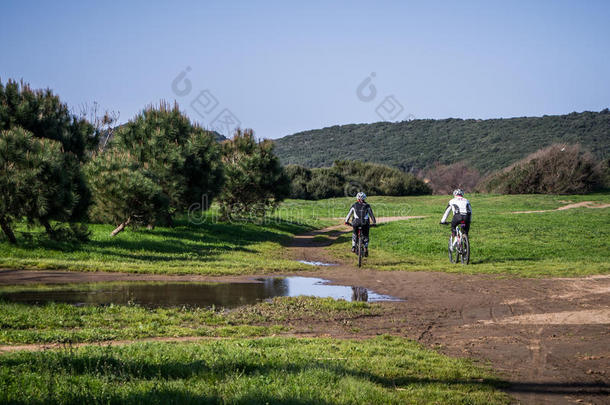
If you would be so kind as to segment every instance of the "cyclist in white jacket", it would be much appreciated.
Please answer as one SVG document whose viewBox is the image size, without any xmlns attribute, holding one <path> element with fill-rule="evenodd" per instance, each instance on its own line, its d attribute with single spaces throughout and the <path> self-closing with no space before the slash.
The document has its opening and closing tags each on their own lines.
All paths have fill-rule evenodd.
<svg viewBox="0 0 610 405">
<path fill-rule="evenodd" d="M 449 213 L 452 212 L 453 216 L 451 223 L 452 245 L 456 235 L 456 227 L 463 221 L 465 225 L 464 232 L 468 234 L 472 217 L 472 209 L 469 201 L 464 196 L 464 191 L 461 189 L 455 189 L 453 193 L 454 198 L 450 200 L 440 223 L 445 225 Z"/>
</svg>

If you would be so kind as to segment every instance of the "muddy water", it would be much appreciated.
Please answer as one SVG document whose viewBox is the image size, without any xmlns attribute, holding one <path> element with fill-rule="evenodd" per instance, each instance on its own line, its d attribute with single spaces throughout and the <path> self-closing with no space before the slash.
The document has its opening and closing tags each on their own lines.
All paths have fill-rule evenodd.
<svg viewBox="0 0 610 405">
<path fill-rule="evenodd" d="M 0 293 L 0 300 L 38 305 L 50 302 L 58 302 L 79 305 L 103 305 L 132 303 L 148 307 L 186 306 L 195 307 L 222 307 L 229 308 L 256 303 L 279 296 L 305 296 L 328 297 L 350 301 L 378 301 L 397 300 L 392 297 L 379 294 L 361 287 L 330 285 L 323 279 L 307 277 L 258 278 L 255 282 L 202 284 L 198 283 L 136 283 L 84 285 L 82 289 L 72 287 L 63 289 L 60 287 L 49 290 L 26 289 L 16 292 Z"/>
</svg>

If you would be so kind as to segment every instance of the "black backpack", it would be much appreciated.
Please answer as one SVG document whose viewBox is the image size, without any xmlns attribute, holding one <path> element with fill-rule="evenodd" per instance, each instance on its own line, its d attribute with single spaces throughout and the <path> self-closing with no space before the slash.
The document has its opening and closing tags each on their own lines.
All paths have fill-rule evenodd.
<svg viewBox="0 0 610 405">
<path fill-rule="evenodd" d="M 352 223 L 354 227 L 355 226 L 362 226 L 368 224 L 368 220 L 369 219 L 365 220 L 366 213 L 367 214 L 369 209 L 369 205 L 366 203 L 355 202 L 357 203 L 354 203 L 352 207 L 353 207 L 355 211 L 355 215 Z"/>
</svg>

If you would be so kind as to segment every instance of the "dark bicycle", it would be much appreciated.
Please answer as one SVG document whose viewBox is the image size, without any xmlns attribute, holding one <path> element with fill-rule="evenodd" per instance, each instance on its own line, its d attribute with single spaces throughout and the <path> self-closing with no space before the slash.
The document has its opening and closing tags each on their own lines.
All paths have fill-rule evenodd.
<svg viewBox="0 0 610 405">
<path fill-rule="evenodd" d="M 362 230 L 363 226 L 357 226 L 356 228 L 357 232 L 356 233 L 357 237 L 356 246 L 356 253 L 358 256 L 358 267 L 361 267 L 363 257 L 365 248 L 362 241 Z M 347 225 L 352 226 L 354 226 L 352 224 L 348 222 Z M 373 224 L 369 226 L 374 226 L 374 224 Z"/>
<path fill-rule="evenodd" d="M 469 241 L 468 234 L 463 231 L 466 225 L 465 221 L 461 221 L 456 228 L 456 236 L 457 246 L 452 250 L 452 236 L 449 237 L 448 252 L 451 263 L 456 263 L 460 262 L 465 265 L 469 264 L 470 254 L 470 246 Z M 446 225 L 448 223 L 443 223 Z"/>
</svg>

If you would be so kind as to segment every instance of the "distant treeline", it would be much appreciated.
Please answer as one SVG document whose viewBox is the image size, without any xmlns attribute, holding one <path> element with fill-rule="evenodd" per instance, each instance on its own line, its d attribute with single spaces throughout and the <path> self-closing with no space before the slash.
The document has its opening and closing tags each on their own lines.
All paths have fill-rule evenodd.
<svg viewBox="0 0 610 405">
<path fill-rule="evenodd" d="M 430 194 L 432 190 L 425 182 L 411 174 L 404 173 L 397 169 L 382 165 L 352 161 L 335 161 L 332 167 L 310 169 L 296 165 L 289 165 L 285 167 L 285 171 L 291 181 L 290 197 L 298 199 L 311 199 L 315 200 L 334 197 L 355 196 L 357 192 L 362 191 L 369 195 L 401 196 Z"/>
<path fill-rule="evenodd" d="M 432 168 L 415 176 L 384 165 L 353 161 L 337 161 L 330 167 L 308 169 L 298 165 L 287 165 L 284 169 L 290 180 L 290 198 L 301 199 L 319 199 L 348 196 L 354 197 L 358 191 L 363 191 L 368 195 L 403 196 L 429 194 L 451 194 L 454 189 L 460 188 L 468 192 L 507 194 L 581 194 L 610 189 L 610 159 L 600 161 L 591 153 L 585 150 L 579 145 L 555 144 L 539 150 L 505 168 L 483 176 L 475 169 L 462 162 L 447 165 L 437 164 Z"/>
<path fill-rule="evenodd" d="M 481 120 L 469 119 L 417 120 L 394 123 L 384 122 L 336 126 L 302 132 L 275 140 L 277 154 L 285 165 L 296 164 L 311 168 L 316 167 L 329 167 L 337 160 L 355 160 L 379 163 L 398 168 L 405 172 L 419 173 L 432 168 L 437 164 L 446 165 L 461 162 L 485 175 L 506 167 L 545 147 L 555 144 L 579 144 L 601 161 L 610 157 L 610 111 L 606 109 L 600 112 L 586 112 L 552 116 Z"/>
</svg>

